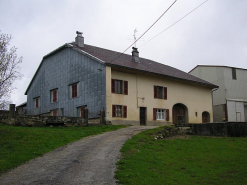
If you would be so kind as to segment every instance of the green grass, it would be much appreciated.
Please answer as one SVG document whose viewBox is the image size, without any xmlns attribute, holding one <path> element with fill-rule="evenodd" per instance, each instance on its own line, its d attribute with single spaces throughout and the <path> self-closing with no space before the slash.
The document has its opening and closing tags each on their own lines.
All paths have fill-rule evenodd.
<svg viewBox="0 0 247 185">
<path fill-rule="evenodd" d="M 161 127 L 156 129 L 146 131 L 132 137 L 132 139 L 127 141 L 121 150 L 123 157 L 120 161 L 117 162 L 118 168 L 115 175 L 120 184 L 140 184 L 157 185 L 161 184 L 172 185 L 185 185 L 198 184 L 202 185 L 207 184 L 225 184 L 223 185 L 234 184 L 238 185 L 247 184 L 247 138 L 224 138 L 191 136 L 187 139 L 170 139 L 156 140 L 154 139 L 155 133 L 159 133 L 163 128 Z"/>
<path fill-rule="evenodd" d="M 123 126 L 115 126 L 111 125 L 107 126 L 100 126 L 78 127 L 24 127 L 8 126 L 0 124 L 0 174 L 4 173 L 8 170 L 21 164 L 29 160 L 42 155 L 58 147 L 65 145 L 69 143 L 91 135 L 99 134 L 105 132 L 114 130 L 125 127 Z"/>
</svg>

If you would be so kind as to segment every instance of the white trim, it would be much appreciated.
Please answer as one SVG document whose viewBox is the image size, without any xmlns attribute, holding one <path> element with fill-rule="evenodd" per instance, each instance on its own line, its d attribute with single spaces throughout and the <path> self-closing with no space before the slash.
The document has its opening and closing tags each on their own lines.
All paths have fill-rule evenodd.
<svg viewBox="0 0 247 185">
<path fill-rule="evenodd" d="M 82 50 L 78 48 L 75 48 L 77 47 L 67 43 L 66 45 L 69 47 L 70 47 L 75 50 L 84 54 L 94 59 L 95 59 L 101 63 L 105 64 L 107 62 L 105 62 L 98 58 Z"/>
<path fill-rule="evenodd" d="M 227 101 L 232 101 L 243 102 L 247 102 L 247 99 L 236 99 L 226 98 Z"/>
</svg>

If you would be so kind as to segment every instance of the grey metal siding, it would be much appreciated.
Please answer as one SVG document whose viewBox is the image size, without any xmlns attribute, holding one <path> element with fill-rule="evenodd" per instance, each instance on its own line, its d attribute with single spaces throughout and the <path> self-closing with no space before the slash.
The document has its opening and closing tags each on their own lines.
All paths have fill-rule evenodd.
<svg viewBox="0 0 247 185">
<path fill-rule="evenodd" d="M 99 112 L 105 107 L 106 78 L 105 77 L 105 65 L 94 60 L 70 48 L 67 48 L 52 55 L 47 58 L 45 58 L 36 76 L 27 93 L 27 114 L 43 114 L 49 112 L 53 109 L 58 109 L 58 114 L 61 115 L 61 108 L 64 112 L 64 116 L 78 116 L 77 106 L 78 107 L 86 105 L 89 110 L 89 118 L 98 117 Z M 70 98 L 69 84 L 79 82 L 78 91 L 78 97 L 74 98 Z M 58 102 L 54 103 L 51 103 L 51 97 L 50 91 L 56 88 L 58 89 Z M 35 108 L 34 99 L 36 97 L 40 97 L 40 108 Z"/>
</svg>

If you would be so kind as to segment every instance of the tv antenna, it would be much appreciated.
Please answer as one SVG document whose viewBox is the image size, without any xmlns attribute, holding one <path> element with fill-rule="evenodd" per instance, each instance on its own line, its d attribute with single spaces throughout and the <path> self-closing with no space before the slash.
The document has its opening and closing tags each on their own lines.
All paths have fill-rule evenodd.
<svg viewBox="0 0 247 185">
<path fill-rule="evenodd" d="M 135 49 L 136 47 L 136 33 L 138 32 L 136 28 L 134 31 L 134 35 L 132 36 L 134 36 L 135 44 Z"/>
</svg>

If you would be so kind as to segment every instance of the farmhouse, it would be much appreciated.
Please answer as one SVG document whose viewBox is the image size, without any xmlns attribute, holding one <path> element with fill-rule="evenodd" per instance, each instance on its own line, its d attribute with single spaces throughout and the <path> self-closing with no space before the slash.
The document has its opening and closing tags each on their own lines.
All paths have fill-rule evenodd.
<svg viewBox="0 0 247 185">
<path fill-rule="evenodd" d="M 26 108 L 27 114 L 33 114 L 37 115 L 48 114 L 55 116 L 69 116 L 78 117 L 82 116 L 86 107 L 89 111 L 89 118 L 94 118 L 99 117 L 100 110 L 105 110 L 106 121 L 116 124 L 151 125 L 161 125 L 177 123 L 190 123 L 213 122 L 212 102 L 211 91 L 218 86 L 169 66 L 146 59 L 140 57 L 137 48 L 133 48 L 132 55 L 122 54 L 118 52 L 84 44 L 84 38 L 80 32 L 78 32 L 74 42 L 65 44 L 43 57 L 41 62 L 25 93 L 27 96 L 27 104 Z"/>
</svg>

